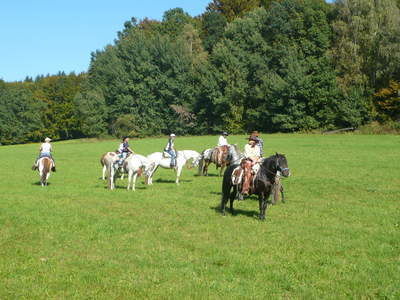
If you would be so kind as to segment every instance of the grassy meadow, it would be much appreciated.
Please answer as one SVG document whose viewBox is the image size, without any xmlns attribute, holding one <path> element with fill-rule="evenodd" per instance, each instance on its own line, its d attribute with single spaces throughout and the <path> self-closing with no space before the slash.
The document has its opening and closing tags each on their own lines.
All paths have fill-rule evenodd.
<svg viewBox="0 0 400 300">
<path fill-rule="evenodd" d="M 266 222 L 257 220 L 258 202 L 256 196 L 235 203 L 236 214 L 222 217 L 219 212 L 221 183 L 214 166 L 210 167 L 210 177 L 198 177 L 195 170 L 184 169 L 179 187 L 174 184 L 175 174 L 170 170 L 158 170 L 154 177 L 154 186 L 145 186 L 141 177 L 135 192 L 126 190 L 127 180 L 117 180 L 117 190 L 109 191 L 101 178 L 100 154 L 117 148 L 119 141 L 78 140 L 53 143 L 58 172 L 51 174 L 49 187 L 38 186 L 39 175 L 30 169 L 38 150 L 39 144 L 0 146 L 0 299 L 61 299 L 65 298 L 82 299 L 185 298 L 205 299 L 210 298 L 331 298 L 377 298 L 400 299 L 400 135 L 326 135 L 278 134 L 264 136 L 266 153 L 270 155 L 276 151 L 286 154 L 293 176 L 283 181 L 287 201 L 268 208 Z M 203 150 L 216 144 L 217 136 L 176 138 L 177 149 Z M 131 139 L 130 145 L 137 153 L 145 155 L 163 149 L 167 138 L 149 138 L 138 140 Z M 246 136 L 230 136 L 229 141 L 244 146 Z"/>
</svg>

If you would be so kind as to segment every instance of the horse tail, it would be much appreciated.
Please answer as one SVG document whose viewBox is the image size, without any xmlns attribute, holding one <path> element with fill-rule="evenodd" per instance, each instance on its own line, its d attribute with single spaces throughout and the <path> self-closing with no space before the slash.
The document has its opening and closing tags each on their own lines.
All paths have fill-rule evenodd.
<svg viewBox="0 0 400 300">
<path fill-rule="evenodd" d="M 108 154 L 106 153 L 102 155 L 100 159 L 100 163 L 103 167 L 105 164 L 105 160 L 104 160 L 106 155 Z"/>
<path fill-rule="evenodd" d="M 41 178 L 41 182 L 44 183 L 46 182 L 47 176 L 47 175 L 50 171 L 51 162 L 49 158 L 45 157 L 47 158 L 43 158 L 41 162 L 43 165 L 42 173 Z"/>
</svg>

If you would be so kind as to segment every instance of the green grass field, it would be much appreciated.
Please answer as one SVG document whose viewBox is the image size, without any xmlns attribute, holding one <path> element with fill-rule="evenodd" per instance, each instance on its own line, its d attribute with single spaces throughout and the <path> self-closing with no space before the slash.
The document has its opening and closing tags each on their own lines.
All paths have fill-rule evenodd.
<svg viewBox="0 0 400 300">
<path fill-rule="evenodd" d="M 258 202 L 256 197 L 235 203 L 236 215 L 221 216 L 217 209 L 220 201 L 221 182 L 214 167 L 210 168 L 211 177 L 197 177 L 195 170 L 184 169 L 180 186 L 175 186 L 173 170 L 161 170 L 156 173 L 153 186 L 145 186 L 140 178 L 136 192 L 126 190 L 126 180 L 117 181 L 117 190 L 109 191 L 101 178 L 100 155 L 117 147 L 118 141 L 79 140 L 54 143 L 58 172 L 52 174 L 47 188 L 39 186 L 37 173 L 30 170 L 39 145 L 35 144 L 0 147 L 0 299 L 91 298 L 108 299 L 157 298 L 331 298 L 400 298 L 400 136 L 336 135 L 296 135 L 264 135 L 266 153 L 271 155 L 276 151 L 287 155 L 292 176 L 284 181 L 287 203 L 269 207 L 266 222 L 257 220 Z M 216 144 L 217 137 L 183 137 L 176 140 L 177 148 L 201 151 Z M 131 146 L 141 155 L 161 150 L 167 139 L 131 140 Z M 244 146 L 244 136 L 230 136 L 229 141 Z"/>
</svg>

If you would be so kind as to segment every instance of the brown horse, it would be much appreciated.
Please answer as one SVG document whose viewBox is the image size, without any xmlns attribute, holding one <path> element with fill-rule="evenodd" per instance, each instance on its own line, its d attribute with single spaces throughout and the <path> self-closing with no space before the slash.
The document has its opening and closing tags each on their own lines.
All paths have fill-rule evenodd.
<svg viewBox="0 0 400 300">
<path fill-rule="evenodd" d="M 39 159 L 38 164 L 38 169 L 40 178 L 40 182 L 42 186 L 47 186 L 48 182 L 48 179 L 50 175 L 51 170 L 54 166 L 54 163 L 52 159 L 48 157 L 43 157 Z"/>
<path fill-rule="evenodd" d="M 224 170 L 231 162 L 229 157 L 230 147 L 234 147 L 232 146 L 219 146 L 221 147 L 216 147 L 211 149 L 207 149 L 202 152 L 202 158 L 199 164 L 199 175 L 208 176 L 208 166 L 212 163 L 216 164 L 216 169 L 220 168 L 219 176 L 221 176 Z"/>
</svg>

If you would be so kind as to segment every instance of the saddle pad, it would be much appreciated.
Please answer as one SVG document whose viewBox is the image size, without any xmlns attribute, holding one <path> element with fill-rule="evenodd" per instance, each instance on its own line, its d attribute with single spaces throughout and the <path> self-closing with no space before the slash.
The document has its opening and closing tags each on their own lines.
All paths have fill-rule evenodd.
<svg viewBox="0 0 400 300">
<path fill-rule="evenodd" d="M 231 180 L 233 185 L 237 185 L 241 183 L 244 171 L 240 166 L 238 166 L 233 170 Z"/>
</svg>

